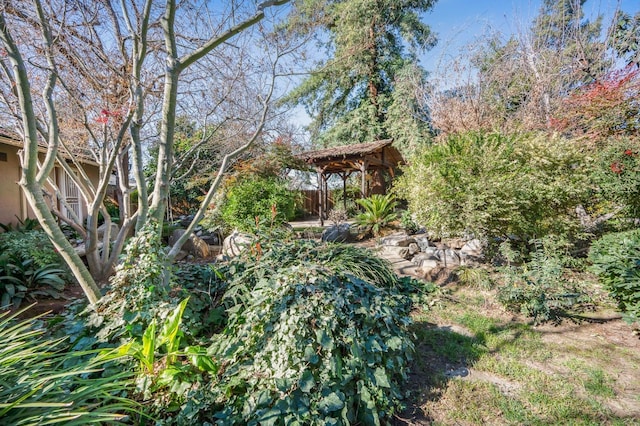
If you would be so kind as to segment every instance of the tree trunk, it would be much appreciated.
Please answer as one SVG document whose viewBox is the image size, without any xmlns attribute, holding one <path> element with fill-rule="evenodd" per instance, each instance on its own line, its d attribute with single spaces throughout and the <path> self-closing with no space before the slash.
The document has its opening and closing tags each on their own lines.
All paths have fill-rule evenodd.
<svg viewBox="0 0 640 426">
<path fill-rule="evenodd" d="M 23 177 L 20 182 L 28 202 L 35 214 L 41 226 L 71 270 L 72 273 L 82 288 L 87 298 L 91 304 L 96 303 L 101 297 L 101 293 L 92 276 L 73 247 L 64 235 L 44 199 L 40 185 L 33 183 L 27 182 L 23 172 Z"/>
</svg>

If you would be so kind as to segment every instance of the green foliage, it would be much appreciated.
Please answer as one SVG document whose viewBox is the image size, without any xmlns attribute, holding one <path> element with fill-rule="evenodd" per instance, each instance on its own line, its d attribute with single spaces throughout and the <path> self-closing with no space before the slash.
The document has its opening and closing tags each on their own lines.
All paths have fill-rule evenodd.
<svg viewBox="0 0 640 426">
<path fill-rule="evenodd" d="M 599 147 L 595 153 L 596 159 L 596 167 L 593 174 L 593 180 L 599 191 L 598 195 L 604 201 L 609 203 L 608 209 L 613 210 L 619 207 L 623 208 L 620 216 L 633 218 L 640 217 L 640 140 L 632 138 L 609 139 L 604 147 Z"/>
<path fill-rule="evenodd" d="M 619 10 L 616 16 L 617 19 L 614 23 L 612 42 L 613 49 L 622 57 L 626 57 L 626 61 L 629 65 L 633 64 L 640 67 L 640 12 L 637 12 L 633 17 L 630 15 Z"/>
<path fill-rule="evenodd" d="M 61 267 L 64 263 L 47 236 L 44 231 L 37 229 L 32 229 L 25 221 L 25 226 L 12 232 L 7 232 L 0 234 L 0 252 L 9 252 L 24 260 L 30 259 L 39 267 L 54 265 Z"/>
<path fill-rule="evenodd" d="M 272 222 L 279 224 L 286 222 L 295 217 L 297 193 L 289 189 L 285 180 L 274 177 L 266 177 L 250 176 L 243 179 L 238 179 L 227 185 L 227 190 L 224 202 L 221 208 L 221 217 L 228 226 L 237 228 L 244 231 L 254 230 L 256 225 L 256 217 L 261 221 Z"/>
<path fill-rule="evenodd" d="M 256 257 L 248 253 L 249 258 L 245 258 L 231 266 L 230 274 L 236 274 L 254 263 L 259 261 L 260 268 L 266 268 L 268 264 L 273 269 L 319 264 L 336 276 L 346 272 L 359 278 L 380 287 L 390 288 L 397 287 L 398 279 L 387 261 L 377 256 L 367 249 L 346 244 L 323 244 L 310 240 L 299 240 L 284 243 L 274 242 L 269 246 L 265 246 L 266 250 L 263 255 Z"/>
<path fill-rule="evenodd" d="M 429 132 L 424 123 L 424 108 L 420 108 L 416 101 L 415 90 L 423 82 L 425 74 L 417 63 L 416 54 L 434 46 L 436 40 L 429 27 L 420 18 L 421 14 L 430 10 L 435 2 L 431 0 L 408 1 L 404 0 L 386 0 L 380 1 L 357 0 L 349 1 L 304 2 L 298 8 L 299 15 L 293 18 L 293 30 L 306 34 L 316 31 L 328 33 L 324 39 L 328 57 L 289 97 L 289 102 L 302 104 L 314 119 L 310 127 L 312 139 L 320 145 L 339 145 L 377 140 L 381 138 L 394 137 L 400 149 L 410 148 L 421 142 Z"/>
<path fill-rule="evenodd" d="M 623 312 L 627 321 L 632 322 L 640 322 L 640 228 L 630 231 L 605 235 L 594 243 L 590 249 L 589 258 L 593 264 L 592 268 L 609 291 L 612 297 L 617 301 L 619 309 Z"/>
<path fill-rule="evenodd" d="M 410 211 L 406 210 L 401 213 L 400 219 L 400 224 L 402 228 L 409 234 L 415 234 L 420 228 L 418 224 L 414 221 Z"/>
<path fill-rule="evenodd" d="M 24 232 L 33 230 L 40 229 L 40 225 L 37 219 L 27 218 L 23 220 L 18 218 L 18 222 L 15 226 L 11 223 L 6 224 L 0 223 L 0 229 L 7 233 L 12 232 Z"/>
<path fill-rule="evenodd" d="M 488 271 L 484 268 L 467 266 L 462 266 L 455 270 L 461 284 L 474 288 L 485 290 L 488 290 L 494 287 L 494 281 Z"/>
<path fill-rule="evenodd" d="M 144 331 L 155 318 L 165 318 L 175 306 L 175 301 L 169 298 L 171 271 L 168 267 L 165 250 L 161 243 L 158 222 L 150 221 L 129 240 L 121 263 L 117 266 L 115 275 L 111 279 L 111 287 L 97 303 L 88 306 L 78 314 L 71 312 L 65 324 L 67 334 L 71 336 L 71 342 L 76 350 L 100 347 L 113 347 L 143 335 Z"/>
<path fill-rule="evenodd" d="M 129 355 L 138 361 L 138 366 L 136 383 L 138 392 L 147 400 L 153 399 L 154 409 L 175 411 L 183 401 L 187 392 L 202 382 L 202 372 L 209 372 L 215 373 L 218 367 L 206 353 L 205 349 L 199 346 L 185 346 L 183 340 L 184 334 L 181 330 L 182 320 L 188 301 L 186 298 L 170 313 L 158 331 L 156 320 L 152 320 L 140 339 L 134 339 L 118 348 L 118 353 Z"/>
<path fill-rule="evenodd" d="M 329 253 L 338 253 L 337 245 L 315 246 L 311 243 L 301 242 L 274 248 L 255 263 L 248 265 L 233 277 L 228 290 L 229 316 L 228 325 L 222 334 L 213 337 L 209 353 L 224 364 L 209 391 L 217 413 L 213 416 L 225 424 L 328 424 L 377 424 L 389 422 L 402 396 L 401 386 L 413 348 L 406 331 L 409 320 L 410 300 L 394 291 L 375 286 L 353 275 L 350 267 L 337 267 Z M 343 260 L 338 263 L 345 265 L 358 263 L 355 259 L 351 262 Z M 369 271 L 370 265 L 361 268 Z"/>
<path fill-rule="evenodd" d="M 355 219 L 356 223 L 367 228 L 368 232 L 372 232 L 375 236 L 379 235 L 380 231 L 392 221 L 397 218 L 397 214 L 395 210 L 397 203 L 391 194 L 384 195 L 374 194 L 367 198 L 356 201 L 364 210 L 362 214 L 357 215 Z"/>
<path fill-rule="evenodd" d="M 396 183 L 397 193 L 408 201 L 409 207 L 418 221 L 437 234 L 460 234 L 471 231 L 479 237 L 490 237 L 515 235 L 525 240 L 550 234 L 569 235 L 577 231 L 579 224 L 574 211 L 576 206 L 590 198 L 589 171 L 586 158 L 568 141 L 560 138 L 531 135 L 502 135 L 498 133 L 466 133 L 449 136 L 443 143 L 421 149 Z"/>
<path fill-rule="evenodd" d="M 46 234 L 38 228 L 37 221 L 33 220 L 25 220 L 17 228 L 7 227 L 7 232 L 0 234 L 0 307 L 6 307 L 12 305 L 18 308 L 24 298 L 37 296 L 41 295 L 58 298 L 69 278 L 69 272 L 59 255 L 54 248 Z"/>
<path fill-rule="evenodd" d="M 117 203 L 112 198 L 106 197 L 104 201 L 104 204 L 110 217 L 113 222 L 117 223 L 119 222 L 120 214 L 120 209 Z"/>
<path fill-rule="evenodd" d="M 65 352 L 66 339 L 50 339 L 45 336 L 45 330 L 33 319 L 21 321 L 16 320 L 15 315 L 0 314 L 0 418 L 3 425 L 34 425 L 51 424 L 82 425 L 124 421 L 139 410 L 139 406 L 125 395 L 132 387 L 132 375 L 123 371 L 115 374 L 99 375 L 106 364 L 118 358 L 113 352 L 104 354 Z"/>
<path fill-rule="evenodd" d="M 15 308 L 19 307 L 23 299 L 27 297 L 31 298 L 41 295 L 57 298 L 61 297 L 61 293 L 65 286 L 65 281 L 63 278 L 65 271 L 53 265 L 49 265 L 37 267 L 31 259 L 23 260 L 13 253 L 4 252 L 0 256 L 0 308 L 5 308 L 11 306 Z"/>
<path fill-rule="evenodd" d="M 190 298 L 181 320 L 184 324 L 188 340 L 193 342 L 197 336 L 203 337 L 214 332 L 222 324 L 224 315 L 218 303 L 225 288 L 223 273 L 208 265 L 183 265 L 177 273 L 170 268 L 166 259 L 166 253 L 160 241 L 156 223 L 150 222 L 131 239 L 125 251 L 125 256 L 111 281 L 111 288 L 96 304 L 88 306 L 80 313 L 70 313 L 65 323 L 65 332 L 70 336 L 75 349 L 81 349 L 109 346 L 115 346 L 133 339 L 140 339 L 151 323 L 160 321 L 168 317 L 182 299 Z"/>
<path fill-rule="evenodd" d="M 185 263 L 179 265 L 178 269 L 172 278 L 173 288 L 172 297 L 188 297 L 189 301 L 183 314 L 182 323 L 189 339 L 196 342 L 204 339 L 215 333 L 220 331 L 226 322 L 226 316 L 224 308 L 221 303 L 227 284 L 227 279 L 225 275 L 226 267 L 209 264 L 195 264 Z"/>
<path fill-rule="evenodd" d="M 560 238 L 548 235 L 545 239 L 532 241 L 536 248 L 530 255 L 530 260 L 520 266 L 509 265 L 501 269 L 504 282 L 498 288 L 498 299 L 510 310 L 532 318 L 535 323 L 550 321 L 560 322 L 561 318 L 567 316 L 568 311 L 575 311 L 583 308 L 590 299 L 577 285 L 566 277 L 566 268 L 569 256 L 566 252 L 566 243 Z M 507 252 L 503 251 L 506 258 L 510 257 Z"/>
<path fill-rule="evenodd" d="M 177 411 L 187 400 L 187 394 L 205 383 L 205 375 L 217 368 L 199 344 L 225 324 L 226 316 L 220 302 L 226 285 L 224 273 L 210 265 L 184 265 L 175 273 L 168 267 L 165 250 L 160 243 L 157 224 L 151 223 L 142 229 L 130 241 L 126 253 L 111 282 L 112 288 L 95 304 L 78 313 L 70 312 L 63 325 L 63 332 L 69 336 L 72 348 L 79 351 L 100 348 L 117 348 L 120 355 L 129 355 L 128 364 L 112 366 L 116 370 L 134 369 L 137 373 L 136 384 L 137 397 L 145 401 L 145 411 L 156 417 Z M 137 362 L 137 370 L 132 360 Z"/>
</svg>

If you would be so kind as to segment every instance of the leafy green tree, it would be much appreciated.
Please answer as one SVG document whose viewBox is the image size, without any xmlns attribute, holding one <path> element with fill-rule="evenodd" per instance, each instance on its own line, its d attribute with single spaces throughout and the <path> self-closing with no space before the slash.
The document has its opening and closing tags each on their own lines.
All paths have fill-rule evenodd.
<svg viewBox="0 0 640 426">
<path fill-rule="evenodd" d="M 625 57 L 628 63 L 640 67 L 640 11 L 633 16 L 623 12 L 618 14 L 617 19 L 612 30 L 611 45 L 620 56 Z"/>
<path fill-rule="evenodd" d="M 304 33 L 316 30 L 323 30 L 320 43 L 325 47 L 327 56 L 311 74 L 289 97 L 290 102 L 303 104 L 313 119 L 310 127 L 313 139 L 322 146 L 365 142 L 381 138 L 394 137 L 400 148 L 409 148 L 428 134 L 428 127 L 421 123 L 424 113 L 420 111 L 411 88 L 424 82 L 425 72 L 417 64 L 416 54 L 434 46 L 436 40 L 428 25 L 420 21 L 420 14 L 428 11 L 435 5 L 435 0 L 408 1 L 404 0 L 327 0 L 302 8 L 295 28 Z M 391 119 L 398 117 L 411 118 L 408 126 L 405 120 L 397 121 Z M 403 94 L 402 98 L 393 95 L 397 91 Z"/>
</svg>

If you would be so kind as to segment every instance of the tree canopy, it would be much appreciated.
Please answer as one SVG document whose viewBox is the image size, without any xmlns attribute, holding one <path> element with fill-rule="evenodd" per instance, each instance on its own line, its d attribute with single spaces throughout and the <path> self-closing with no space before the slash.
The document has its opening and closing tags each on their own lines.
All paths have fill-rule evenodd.
<svg viewBox="0 0 640 426">
<path fill-rule="evenodd" d="M 429 26 L 422 21 L 420 15 L 430 10 L 436 4 L 434 0 L 409 1 L 405 0 L 356 0 L 344 1 L 327 0 L 307 5 L 293 24 L 298 31 L 305 33 L 316 30 L 318 43 L 324 48 L 326 56 L 289 97 L 290 102 L 303 104 L 313 121 L 310 127 L 313 140 L 323 146 L 365 142 L 393 136 L 400 148 L 409 147 L 427 134 L 426 113 L 417 105 L 414 89 L 424 82 L 426 72 L 418 65 L 417 54 L 435 46 L 436 39 Z M 311 22 L 319 16 L 317 23 Z"/>
</svg>

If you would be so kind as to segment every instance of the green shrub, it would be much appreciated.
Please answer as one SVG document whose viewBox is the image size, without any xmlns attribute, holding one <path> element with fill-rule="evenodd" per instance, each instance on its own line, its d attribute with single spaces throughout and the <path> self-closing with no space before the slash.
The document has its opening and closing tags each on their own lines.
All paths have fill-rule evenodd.
<svg viewBox="0 0 640 426">
<path fill-rule="evenodd" d="M 19 307 L 23 299 L 41 295 L 58 298 L 65 285 L 71 278 L 71 274 L 45 233 L 41 229 L 37 229 L 37 221 L 27 220 L 16 229 L 0 234 L 0 308 L 12 305 L 14 308 Z"/>
<path fill-rule="evenodd" d="M 540 135 L 504 135 L 497 133 L 466 133 L 449 136 L 443 143 L 425 147 L 414 156 L 401 177 L 396 180 L 396 188 L 399 195 L 406 199 L 417 220 L 431 231 L 440 234 L 460 234 L 471 231 L 479 237 L 497 237 L 514 235 L 526 240 L 543 237 L 548 234 L 569 235 L 577 230 L 579 223 L 574 212 L 577 205 L 588 201 L 591 194 L 587 158 L 567 140 Z"/>
<path fill-rule="evenodd" d="M 125 396 L 133 387 L 132 374 L 124 371 L 114 374 L 99 375 L 107 363 L 116 359 L 115 353 L 82 353 L 66 352 L 66 339 L 52 339 L 45 337 L 45 331 L 34 319 L 17 321 L 14 315 L 0 314 L 0 423 L 8 425 L 29 425 L 54 424 L 77 425 L 114 423 L 126 420 L 141 407 Z"/>
<path fill-rule="evenodd" d="M 96 304 L 88 306 L 79 313 L 71 312 L 64 325 L 66 333 L 70 335 L 75 349 L 80 350 L 107 346 L 112 347 L 130 339 L 140 339 L 149 325 L 154 321 L 159 322 L 168 316 L 184 298 L 190 297 L 182 319 L 189 342 L 193 343 L 197 337 L 212 333 L 222 325 L 223 312 L 219 305 L 219 301 L 225 288 L 224 275 L 210 265 L 190 266 L 182 264 L 180 271 L 173 270 L 168 263 L 165 250 L 161 243 L 157 223 L 150 223 L 138 232 L 129 242 L 125 250 L 125 255 L 111 280 L 111 288 Z"/>
<path fill-rule="evenodd" d="M 509 265 L 500 270 L 504 283 L 498 287 L 498 300 L 508 309 L 532 318 L 535 324 L 550 321 L 558 322 L 564 317 L 570 316 L 572 312 L 582 310 L 590 300 L 587 294 L 579 288 L 578 284 L 570 281 L 565 277 L 568 255 L 563 249 L 566 245 L 561 239 L 549 236 L 542 240 L 536 240 L 532 242 L 536 248 L 530 255 L 530 260 L 519 266 Z M 502 253 L 510 252 L 509 247 L 504 247 Z"/>
<path fill-rule="evenodd" d="M 37 229 L 27 229 L 29 230 L 7 232 L 0 234 L 0 251 L 11 253 L 23 260 L 32 260 L 37 267 L 42 267 L 52 265 L 63 267 L 65 264 L 59 255 L 43 230 Z"/>
<path fill-rule="evenodd" d="M 590 249 L 589 258 L 593 264 L 592 268 L 611 295 L 617 302 L 627 321 L 631 322 L 640 321 L 640 228 L 630 231 L 605 235 L 594 243 Z"/>
<path fill-rule="evenodd" d="M 0 308 L 4 308 L 9 307 L 18 308 L 26 296 L 31 298 L 42 295 L 55 298 L 60 298 L 65 286 L 65 281 L 63 277 L 65 274 L 65 270 L 58 268 L 54 265 L 49 265 L 38 267 L 31 259 L 23 260 L 13 253 L 5 252 L 0 255 Z"/>
<path fill-rule="evenodd" d="M 323 252 L 335 253 L 335 244 L 323 249 L 303 242 L 279 247 L 235 275 L 227 293 L 229 321 L 223 333 L 212 338 L 213 343 L 208 352 L 224 365 L 209 390 L 214 417 L 224 424 L 375 424 L 389 422 L 403 395 L 401 389 L 413 348 L 406 329 L 409 322 L 410 300 L 395 291 L 375 286 L 353 275 L 350 268 L 336 266 L 359 263 L 343 260 L 332 266 L 333 256 L 315 256 Z"/>
<path fill-rule="evenodd" d="M 611 210 L 618 208 L 623 209 L 619 216 L 636 218 L 640 217 L 640 139 L 610 139 L 604 147 L 597 150 L 594 154 L 597 160 L 593 176 L 594 182 L 599 191 L 600 198 L 610 204 L 605 207 Z"/>
<path fill-rule="evenodd" d="M 280 224 L 295 218 L 296 208 L 296 198 L 298 194 L 287 187 L 286 181 L 276 177 L 262 177 L 250 175 L 229 185 L 226 194 L 220 213 L 224 222 L 230 227 L 245 231 L 253 231 L 256 226 L 256 217 L 262 222 Z"/>
<path fill-rule="evenodd" d="M 204 377 L 216 368 L 206 353 L 206 348 L 199 345 L 200 340 L 209 343 L 208 338 L 226 324 L 226 315 L 220 303 L 226 284 L 225 275 L 210 265 L 180 265 L 177 271 L 168 266 L 165 250 L 160 241 L 159 226 L 152 222 L 145 226 L 129 241 L 124 256 L 111 281 L 111 288 L 98 302 L 79 312 L 70 311 L 62 325 L 62 331 L 69 336 L 72 348 L 78 352 L 106 348 L 117 348 L 119 354 L 131 356 L 112 368 L 118 371 L 136 371 L 135 397 L 144 402 L 145 412 L 153 416 L 165 416 L 178 410 L 187 400 L 187 394 L 207 381 Z"/>
<path fill-rule="evenodd" d="M 357 202 L 365 211 L 355 217 L 356 223 L 364 227 L 375 236 L 379 235 L 380 231 L 392 221 L 397 218 L 397 214 L 395 210 L 397 203 L 391 194 L 384 195 L 374 194 L 367 198 L 357 200 Z"/>
<path fill-rule="evenodd" d="M 377 256 L 367 249 L 347 244 L 324 244 L 311 240 L 296 240 L 298 241 L 272 242 L 265 246 L 265 253 L 257 258 L 246 252 L 244 257 L 239 259 L 230 266 L 230 272 L 233 276 L 247 269 L 255 268 L 259 271 L 264 271 L 269 264 L 274 270 L 296 266 L 314 265 L 319 264 L 328 271 L 337 275 L 347 272 L 352 275 L 381 287 L 392 288 L 398 286 L 398 278 L 387 261 Z"/>
</svg>

